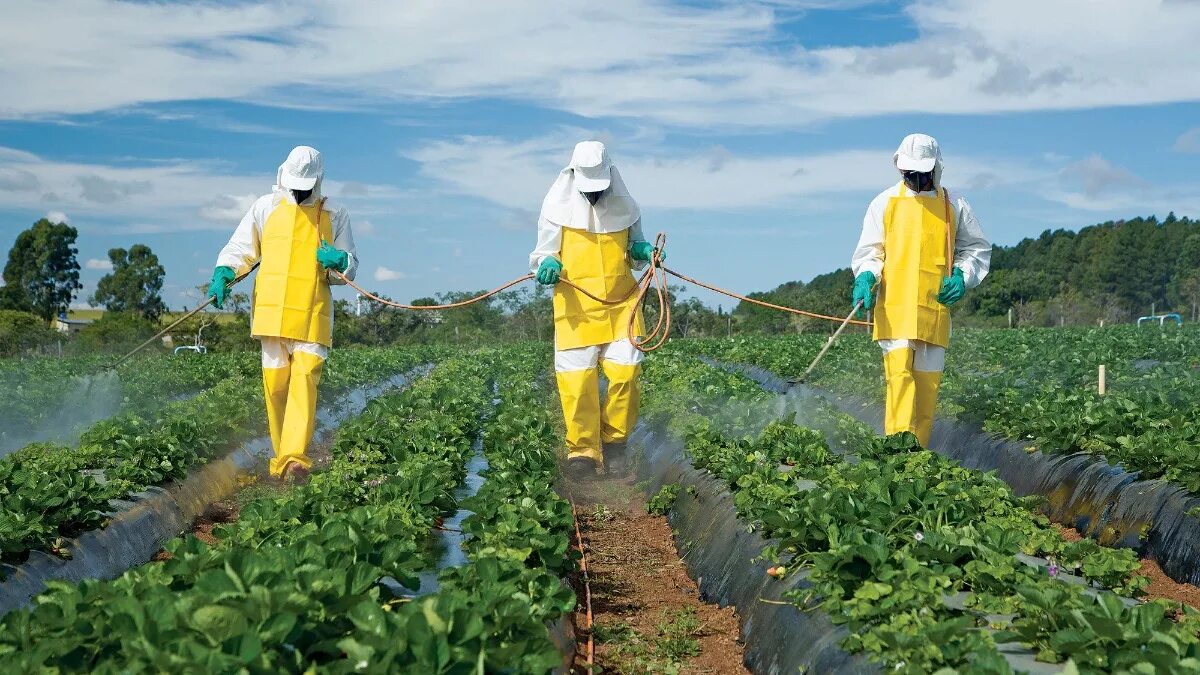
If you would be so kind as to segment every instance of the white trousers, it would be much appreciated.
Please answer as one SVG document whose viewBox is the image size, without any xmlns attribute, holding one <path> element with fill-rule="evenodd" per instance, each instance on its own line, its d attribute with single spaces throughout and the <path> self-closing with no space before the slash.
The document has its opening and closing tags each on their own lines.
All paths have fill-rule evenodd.
<svg viewBox="0 0 1200 675">
<path fill-rule="evenodd" d="M 329 353 L 329 348 L 321 344 L 301 341 L 287 338 L 271 337 L 260 337 L 262 352 L 262 368 L 281 368 L 288 367 L 291 363 L 290 355 L 295 352 L 305 352 L 327 360 Z"/>
<path fill-rule="evenodd" d="M 554 362 L 556 372 L 572 372 L 596 368 L 600 359 L 622 365 L 639 365 L 645 356 L 627 339 L 621 339 L 610 343 L 579 348 L 560 350 L 556 350 Z"/>
<path fill-rule="evenodd" d="M 896 339 L 886 339 L 877 341 L 885 354 L 894 350 L 904 348 L 910 348 L 914 350 L 913 370 L 920 372 L 943 372 L 945 362 L 945 348 L 918 340 Z"/>
</svg>

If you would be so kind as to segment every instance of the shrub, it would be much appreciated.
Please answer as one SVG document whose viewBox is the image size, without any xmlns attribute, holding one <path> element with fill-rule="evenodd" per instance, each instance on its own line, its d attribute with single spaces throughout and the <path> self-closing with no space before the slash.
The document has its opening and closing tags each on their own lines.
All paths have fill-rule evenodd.
<svg viewBox="0 0 1200 675">
<path fill-rule="evenodd" d="M 55 338 L 55 332 L 48 327 L 45 321 L 31 313 L 13 310 L 0 310 L 0 357 L 11 357 L 30 350 L 36 349 L 49 343 Z"/>
</svg>

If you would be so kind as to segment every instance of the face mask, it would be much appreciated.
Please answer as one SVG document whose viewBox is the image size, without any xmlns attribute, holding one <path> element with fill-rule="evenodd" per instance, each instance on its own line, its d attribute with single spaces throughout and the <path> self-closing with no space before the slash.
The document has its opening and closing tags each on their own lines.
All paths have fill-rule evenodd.
<svg viewBox="0 0 1200 675">
<path fill-rule="evenodd" d="M 310 189 L 308 190 L 291 190 L 293 196 L 296 204 L 301 204 L 311 196 L 314 190 Z"/>
<path fill-rule="evenodd" d="M 588 200 L 590 204 L 594 206 L 597 202 L 599 198 L 603 195 L 603 191 L 598 192 L 585 192 L 581 193 Z"/>
<path fill-rule="evenodd" d="M 915 192 L 925 192 L 934 190 L 933 172 L 901 171 L 902 177 L 905 184 L 909 189 Z"/>
</svg>

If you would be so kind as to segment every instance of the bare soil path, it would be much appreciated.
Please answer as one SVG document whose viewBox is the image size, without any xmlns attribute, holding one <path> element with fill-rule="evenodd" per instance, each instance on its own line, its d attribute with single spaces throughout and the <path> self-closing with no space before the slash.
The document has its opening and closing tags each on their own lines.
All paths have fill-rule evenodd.
<svg viewBox="0 0 1200 675">
<path fill-rule="evenodd" d="M 745 674 L 738 616 L 732 607 L 724 608 L 703 601 L 675 546 L 667 518 L 646 513 L 647 497 L 626 477 L 564 484 L 563 494 L 575 499 L 588 562 L 594 624 L 595 664 L 591 672 L 636 675 L 655 673 L 714 674 Z M 574 673 L 587 673 L 587 637 L 582 578 L 573 579 L 581 603 L 575 617 L 579 648 Z"/>
</svg>

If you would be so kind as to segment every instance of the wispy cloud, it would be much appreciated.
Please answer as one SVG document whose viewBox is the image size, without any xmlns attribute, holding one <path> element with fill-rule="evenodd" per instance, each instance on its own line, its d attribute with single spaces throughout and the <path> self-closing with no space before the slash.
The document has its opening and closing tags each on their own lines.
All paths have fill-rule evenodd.
<svg viewBox="0 0 1200 675">
<path fill-rule="evenodd" d="M 793 203 L 798 199 L 832 193 L 870 193 L 898 180 L 891 162 L 892 148 L 854 149 L 804 155 L 740 155 L 716 145 L 706 150 L 663 148 L 630 148 L 628 155 L 614 148 L 613 158 L 635 198 L 645 208 L 690 210 L 719 210 L 772 207 Z M 572 144 L 591 135 L 576 129 L 563 129 L 541 137 L 519 140 L 471 136 L 435 142 L 410 152 L 408 156 L 421 164 L 421 172 L 454 192 L 471 195 L 532 216 L 549 186 L 568 159 Z M 1029 175 L 1031 169 L 1006 161 L 950 157 L 950 178 L 960 185 L 986 183 L 989 188 L 1006 183 L 1002 176 Z M 460 170 L 467 163 L 481 167 L 504 167 L 489 173 L 490 179 L 484 184 Z M 504 220 L 525 223 L 514 227 L 529 227 L 532 218 Z"/>
<path fill-rule="evenodd" d="M 1177 152 L 1186 153 L 1200 153 L 1200 126 L 1189 130 L 1185 132 L 1178 137 L 1173 145 L 1173 150 Z"/>
<path fill-rule="evenodd" d="M 569 3 L 477 3 L 466 13 L 451 3 L 389 4 L 351 0 L 332 5 L 313 0 L 297 3 L 284 13 L 267 1 L 179 6 L 106 0 L 60 0 L 7 6 L 6 25 L 21 26 L 0 42 L 0 81 L 23 94 L 0 102 L 0 116 L 55 116 L 167 101 L 234 99 L 279 106 L 338 107 L 454 97 L 503 97 L 592 117 L 636 118 L 678 125 L 794 126 L 831 118 L 919 112 L 978 113 L 1160 103 L 1200 99 L 1200 51 L 1192 48 L 1200 3 L 1139 0 L 916 0 L 905 8 L 918 37 L 893 44 L 808 49 L 779 28 L 796 9 L 860 7 L 854 0 L 783 0 L 695 5 L 654 0 L 613 0 L 597 11 L 581 12 Z M 56 50 L 38 48 L 53 41 Z"/>
<path fill-rule="evenodd" d="M 6 208 L 49 209 L 52 215 L 70 211 L 80 223 L 94 227 L 99 221 L 110 232 L 139 233 L 159 233 L 189 230 L 232 230 L 258 196 L 270 191 L 274 172 L 267 170 L 257 177 L 229 173 L 226 167 L 212 162 L 188 160 L 150 161 L 124 161 L 119 165 L 60 162 L 15 149 L 0 147 L 0 200 Z M 339 197 L 339 201 L 366 206 L 392 203 L 403 194 L 387 185 L 363 185 L 362 196 Z M 343 194 L 342 183 L 332 180 L 325 183 L 332 194 Z"/>
<path fill-rule="evenodd" d="M 383 266 L 377 266 L 373 274 L 373 279 L 378 282 L 382 282 L 399 280 L 407 278 L 406 274 L 400 271 L 391 269 Z"/>
<path fill-rule="evenodd" d="M 1157 214 L 1161 216 L 1171 211 L 1183 214 L 1200 213 L 1200 188 L 1190 182 L 1168 183 L 1147 180 L 1124 167 L 1116 165 L 1097 153 L 1061 168 L 1057 180 L 1048 180 L 1039 188 L 1046 199 L 1083 211 L 1112 214 L 1116 216 Z"/>
<path fill-rule="evenodd" d="M 102 271 L 111 271 L 113 268 L 113 263 L 109 260 L 93 258 L 87 260 L 84 267 L 89 270 Z"/>
</svg>

